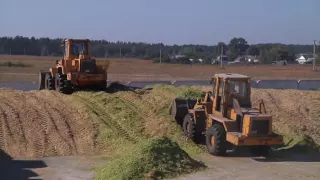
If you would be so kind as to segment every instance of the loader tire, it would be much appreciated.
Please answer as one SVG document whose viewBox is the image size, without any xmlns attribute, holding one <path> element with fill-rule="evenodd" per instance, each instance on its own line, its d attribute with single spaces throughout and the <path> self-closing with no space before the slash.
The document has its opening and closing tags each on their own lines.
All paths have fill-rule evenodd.
<svg viewBox="0 0 320 180">
<path fill-rule="evenodd" d="M 72 88 L 68 82 L 67 81 L 66 75 L 65 74 L 61 74 L 57 73 L 55 79 L 55 90 L 58 92 L 65 94 L 71 94 L 72 92 Z"/>
<path fill-rule="evenodd" d="M 45 80 L 46 74 L 46 72 L 39 72 L 39 80 L 38 84 L 39 82 L 38 86 L 38 90 L 41 90 L 46 89 L 45 84 L 45 82 L 46 78 Z"/>
<path fill-rule="evenodd" d="M 192 140 L 195 141 L 196 139 L 196 132 L 195 130 L 196 128 L 193 116 L 192 114 L 188 114 L 184 117 L 183 124 L 183 130 L 186 136 Z"/>
<path fill-rule="evenodd" d="M 181 126 L 183 125 L 183 119 L 186 114 L 188 114 L 188 110 L 187 101 L 185 99 L 181 99 L 177 98 L 176 99 L 172 101 L 171 105 L 170 112 L 169 112 L 171 116 L 175 119 L 177 123 Z"/>
<path fill-rule="evenodd" d="M 226 136 L 226 132 L 224 128 L 221 124 L 217 123 L 215 123 L 215 124 L 207 129 L 206 134 L 206 144 L 208 152 L 213 155 L 218 156 L 222 156 L 226 155 L 227 145 Z"/>
<path fill-rule="evenodd" d="M 55 85 L 54 84 L 55 80 L 51 75 L 51 73 L 46 73 L 45 78 L 45 89 L 50 90 L 54 90 L 55 89 Z"/>
</svg>

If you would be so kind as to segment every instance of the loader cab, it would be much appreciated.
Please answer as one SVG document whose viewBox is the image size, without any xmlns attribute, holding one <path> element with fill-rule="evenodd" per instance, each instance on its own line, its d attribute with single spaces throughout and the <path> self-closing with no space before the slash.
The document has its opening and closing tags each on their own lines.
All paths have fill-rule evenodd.
<svg viewBox="0 0 320 180">
<path fill-rule="evenodd" d="M 250 77 L 241 75 L 239 74 L 232 74 L 226 73 L 228 74 L 217 74 L 212 78 L 211 82 L 213 85 L 213 111 L 212 111 L 215 115 L 220 116 L 226 117 L 227 112 L 228 108 L 232 107 L 233 105 L 233 99 L 236 98 L 241 106 L 242 107 L 251 107 L 250 95 L 251 91 Z"/>
<path fill-rule="evenodd" d="M 64 58 L 65 60 L 84 59 L 89 59 L 90 57 L 90 40 L 86 39 L 67 39 L 62 41 L 61 46 L 63 50 L 64 54 Z"/>
</svg>

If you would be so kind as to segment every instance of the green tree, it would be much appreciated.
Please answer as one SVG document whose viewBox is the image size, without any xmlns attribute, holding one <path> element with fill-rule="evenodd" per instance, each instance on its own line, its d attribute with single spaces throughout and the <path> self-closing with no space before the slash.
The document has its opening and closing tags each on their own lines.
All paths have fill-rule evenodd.
<svg viewBox="0 0 320 180">
<path fill-rule="evenodd" d="M 226 44 L 222 42 L 219 42 L 216 47 L 215 50 L 216 53 L 219 57 L 221 54 L 221 52 L 224 56 L 225 55 L 228 49 L 226 48 L 228 48 Z M 222 53 L 222 48 L 223 48 L 223 52 Z"/>
<path fill-rule="evenodd" d="M 246 54 L 249 55 L 255 56 L 259 56 L 260 50 L 257 46 L 253 45 L 249 46 L 250 47 L 246 50 Z"/>
<path fill-rule="evenodd" d="M 162 47 L 162 56 L 164 60 L 161 62 L 166 62 L 170 63 L 174 62 L 183 63 L 190 63 L 188 59 L 191 58 L 195 59 L 202 58 L 206 64 L 214 57 L 221 55 L 221 46 L 224 46 L 224 54 L 228 55 L 232 60 L 238 56 L 247 54 L 254 55 L 259 55 L 267 62 L 271 62 L 277 59 L 285 59 L 290 60 L 295 59 L 294 55 L 300 53 L 308 53 L 313 51 L 313 44 L 305 45 L 291 45 L 266 43 L 264 44 L 254 44 L 249 46 L 244 38 L 232 38 L 227 46 L 223 41 L 214 46 L 202 45 L 195 45 L 191 44 L 185 45 L 164 45 L 160 43 L 155 44 L 138 42 L 111 42 L 104 40 L 91 40 L 91 54 L 95 57 L 119 57 L 121 47 L 121 54 L 126 57 L 135 57 L 150 60 L 159 56 L 159 48 Z M 62 56 L 62 52 L 60 48 L 61 38 L 52 39 L 45 37 L 38 38 L 32 37 L 31 38 L 20 36 L 16 36 L 14 37 L 0 37 L 0 54 L 25 55 L 48 56 L 53 55 L 58 56 Z M 188 56 L 178 61 L 165 58 L 175 54 L 183 54 Z"/>
<path fill-rule="evenodd" d="M 236 57 L 240 55 L 244 55 L 246 51 L 249 47 L 248 43 L 247 42 L 244 38 L 236 38 L 236 37 L 231 39 L 228 45 L 228 52 L 227 54 L 229 59 L 232 60 L 236 58 Z"/>
</svg>

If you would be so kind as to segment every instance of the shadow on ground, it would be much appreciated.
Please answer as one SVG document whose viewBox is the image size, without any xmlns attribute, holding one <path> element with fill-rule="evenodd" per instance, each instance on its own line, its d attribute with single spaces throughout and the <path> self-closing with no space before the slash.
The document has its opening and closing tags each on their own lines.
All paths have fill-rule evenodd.
<svg viewBox="0 0 320 180">
<path fill-rule="evenodd" d="M 145 91 L 149 91 L 153 89 L 151 88 L 145 88 L 130 86 L 125 85 L 118 82 L 113 82 L 106 88 L 105 92 L 110 93 L 115 93 L 123 91 L 126 91 L 138 93 L 144 93 Z M 81 91 L 97 92 L 101 91 L 101 90 L 93 88 L 82 88 Z"/>
<path fill-rule="evenodd" d="M 293 139 L 284 145 L 276 148 L 275 150 L 271 151 L 270 155 L 267 158 L 263 159 L 254 159 L 260 162 L 279 162 L 283 161 L 292 162 L 320 162 L 320 146 L 316 144 L 310 136 L 305 135 L 305 136 L 301 138 L 301 140 L 292 144 Z"/>
<path fill-rule="evenodd" d="M 248 147 L 234 147 L 229 144 L 227 153 L 226 158 L 231 157 L 247 157 L 259 162 L 320 162 L 320 152 L 319 145 L 315 144 L 315 143 L 309 136 L 305 136 L 302 140 L 293 144 L 289 146 L 290 141 L 286 144 L 281 146 L 271 147 L 268 155 L 263 156 L 252 153 Z M 198 141 L 198 146 L 206 149 L 204 137 Z"/>
<path fill-rule="evenodd" d="M 15 160 L 5 152 L 1 149 L 0 150 L 0 179 L 3 180 L 24 180 L 32 178 L 38 180 L 42 179 L 38 177 L 39 175 L 31 170 L 28 169 L 30 169 L 47 167 L 46 165 L 43 161 L 33 160 Z"/>
<path fill-rule="evenodd" d="M 227 157 L 247 157 L 259 162 L 320 162 L 320 153 L 315 151 L 310 151 L 306 153 L 297 151 L 294 147 L 278 150 L 271 149 L 269 155 L 263 156 L 258 156 L 255 154 L 250 152 L 248 148 L 241 148 L 243 147 L 235 149 L 235 150 L 228 153 Z"/>
</svg>

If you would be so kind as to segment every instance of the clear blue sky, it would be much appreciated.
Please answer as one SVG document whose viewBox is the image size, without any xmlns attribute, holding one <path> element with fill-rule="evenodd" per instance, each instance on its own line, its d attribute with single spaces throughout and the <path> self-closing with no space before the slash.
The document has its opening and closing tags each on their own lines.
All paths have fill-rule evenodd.
<svg viewBox="0 0 320 180">
<path fill-rule="evenodd" d="M 99 39 L 105 39 L 111 41 L 163 42 L 165 44 L 215 44 L 220 41 L 227 42 L 233 37 L 244 37 L 250 44 L 268 42 L 274 42 L 300 44 L 311 44 L 313 39 L 320 39 L 320 0 L 90 0 L 0 0 L 0 36 L 17 36 L 15 35 L 42 37 L 80 38 Z"/>
</svg>

